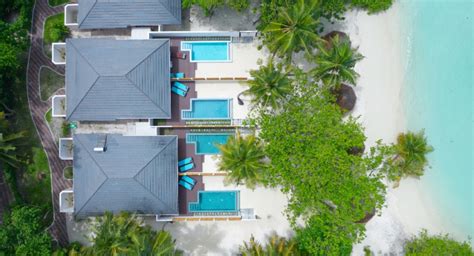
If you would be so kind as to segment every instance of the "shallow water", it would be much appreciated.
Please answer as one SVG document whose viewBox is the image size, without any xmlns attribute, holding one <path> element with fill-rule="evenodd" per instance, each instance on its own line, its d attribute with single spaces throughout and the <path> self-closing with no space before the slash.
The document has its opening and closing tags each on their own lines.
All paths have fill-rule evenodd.
<svg viewBox="0 0 474 256">
<path fill-rule="evenodd" d="M 473 40 L 474 22 L 474 0 L 433 0 L 429 1 L 411 0 L 401 0 L 402 32 L 407 61 L 404 94 L 407 129 L 417 131 L 424 128 L 429 141 L 436 150 L 429 155 L 430 167 L 422 178 L 423 190 L 429 193 L 445 224 L 447 231 L 465 239 L 469 236 L 473 237 L 474 233 L 473 219 L 474 189 L 473 162 L 474 156 L 473 147 L 474 141 L 473 132 L 473 102 L 474 44 Z"/>
</svg>

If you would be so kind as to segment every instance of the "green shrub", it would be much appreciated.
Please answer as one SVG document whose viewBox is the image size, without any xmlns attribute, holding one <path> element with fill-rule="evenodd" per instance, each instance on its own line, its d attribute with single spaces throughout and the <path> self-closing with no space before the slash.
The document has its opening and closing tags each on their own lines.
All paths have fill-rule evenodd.
<svg viewBox="0 0 474 256">
<path fill-rule="evenodd" d="M 228 6 L 233 9 L 239 12 L 243 11 L 247 9 L 248 9 L 249 5 L 250 5 L 249 0 L 228 0 L 227 3 Z"/>
<path fill-rule="evenodd" d="M 352 0 L 352 1 L 351 5 L 356 8 L 359 8 L 367 10 L 369 14 L 371 14 L 387 10 L 393 4 L 393 0 Z"/>
<path fill-rule="evenodd" d="M 56 15 L 48 17 L 46 21 L 45 20 L 44 31 L 44 42 L 48 44 L 55 42 L 64 41 L 65 39 L 69 34 L 69 29 L 65 26 L 64 25 L 64 13 L 61 13 Z"/>
<path fill-rule="evenodd" d="M 429 236 L 426 230 L 422 230 L 418 236 L 413 237 L 405 244 L 404 248 L 406 256 L 414 256 L 447 255 L 473 256 L 474 253 L 468 241 L 460 242 L 453 239 L 447 235 L 441 235 Z"/>
<path fill-rule="evenodd" d="M 62 137 L 66 137 L 70 135 L 70 129 L 69 122 L 64 121 L 62 124 L 61 129 L 62 127 L 62 131 L 61 133 Z"/>
<path fill-rule="evenodd" d="M 50 6 L 57 6 L 62 5 L 70 2 L 68 1 L 70 0 L 49 0 L 48 2 Z"/>
</svg>

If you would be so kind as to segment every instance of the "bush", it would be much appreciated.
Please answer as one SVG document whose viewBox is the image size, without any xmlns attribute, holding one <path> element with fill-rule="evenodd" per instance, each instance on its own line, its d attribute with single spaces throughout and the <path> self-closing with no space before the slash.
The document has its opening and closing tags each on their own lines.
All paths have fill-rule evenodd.
<svg viewBox="0 0 474 256">
<path fill-rule="evenodd" d="M 21 207 L 14 208 L 10 214 L 5 214 L 4 218 L 4 222 L 0 227 L 0 254 L 9 255 L 51 255 L 51 238 L 47 232 L 45 226 L 42 222 L 42 211 L 36 207 L 23 206 Z"/>
<path fill-rule="evenodd" d="M 249 5 L 250 5 L 249 0 L 228 0 L 227 5 L 231 8 L 239 12 L 243 11 L 247 9 L 248 9 Z"/>
<path fill-rule="evenodd" d="M 393 4 L 393 0 L 352 0 L 352 4 L 351 2 L 352 7 L 359 8 L 367 10 L 369 14 L 371 14 L 387 10 Z"/>
<path fill-rule="evenodd" d="M 69 34 L 69 29 L 65 26 L 64 25 L 64 13 L 61 13 L 56 15 L 48 17 L 46 21 L 45 20 L 44 31 L 44 41 L 47 45 L 48 44 L 55 42 L 64 41 L 65 39 Z"/>
<path fill-rule="evenodd" d="M 461 242 L 456 241 L 447 235 L 441 235 L 429 236 L 426 230 L 422 230 L 418 236 L 414 236 L 408 241 L 406 243 L 404 247 L 405 253 L 408 256 L 415 256 L 446 255 L 473 256 L 474 254 L 470 245 L 467 241 Z"/>
</svg>

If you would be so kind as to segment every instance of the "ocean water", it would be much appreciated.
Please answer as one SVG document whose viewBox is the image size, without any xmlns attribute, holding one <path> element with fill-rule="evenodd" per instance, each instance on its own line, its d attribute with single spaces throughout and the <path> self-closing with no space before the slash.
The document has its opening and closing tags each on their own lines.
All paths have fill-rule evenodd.
<svg viewBox="0 0 474 256">
<path fill-rule="evenodd" d="M 406 72 L 404 94 L 405 111 L 407 119 L 407 129 L 417 131 L 424 128 L 429 141 L 436 150 L 428 156 L 431 168 L 426 170 L 422 180 L 423 190 L 428 192 L 433 203 L 446 226 L 446 230 L 459 238 L 474 237 L 474 173 L 473 165 L 474 123 L 473 115 L 474 107 L 473 74 L 474 44 L 473 40 L 474 26 L 474 0 L 400 0 L 402 25 L 403 47 L 406 54 Z"/>
</svg>

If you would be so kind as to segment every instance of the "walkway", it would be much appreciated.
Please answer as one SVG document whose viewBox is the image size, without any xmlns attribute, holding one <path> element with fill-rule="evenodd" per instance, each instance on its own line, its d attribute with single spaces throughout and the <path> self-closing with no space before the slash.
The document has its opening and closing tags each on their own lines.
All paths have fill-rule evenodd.
<svg viewBox="0 0 474 256">
<path fill-rule="evenodd" d="M 62 173 L 64 168 L 72 163 L 65 162 L 59 159 L 58 147 L 50 131 L 47 123 L 44 117 L 51 105 L 51 101 L 42 101 L 40 97 L 39 84 L 39 73 L 41 66 L 47 66 L 64 75 L 64 66 L 55 66 L 48 57 L 43 53 L 43 26 L 44 22 L 48 16 L 54 15 L 63 11 L 63 6 L 51 7 L 48 4 L 48 0 L 36 0 L 33 12 L 31 34 L 31 43 L 27 71 L 27 89 L 30 112 L 42 144 L 47 154 L 51 172 L 54 215 L 54 220 L 49 230 L 52 235 L 62 247 L 68 244 L 68 238 L 66 224 L 66 215 L 59 212 L 59 194 L 62 190 L 72 186 L 71 182 L 64 179 Z"/>
</svg>

